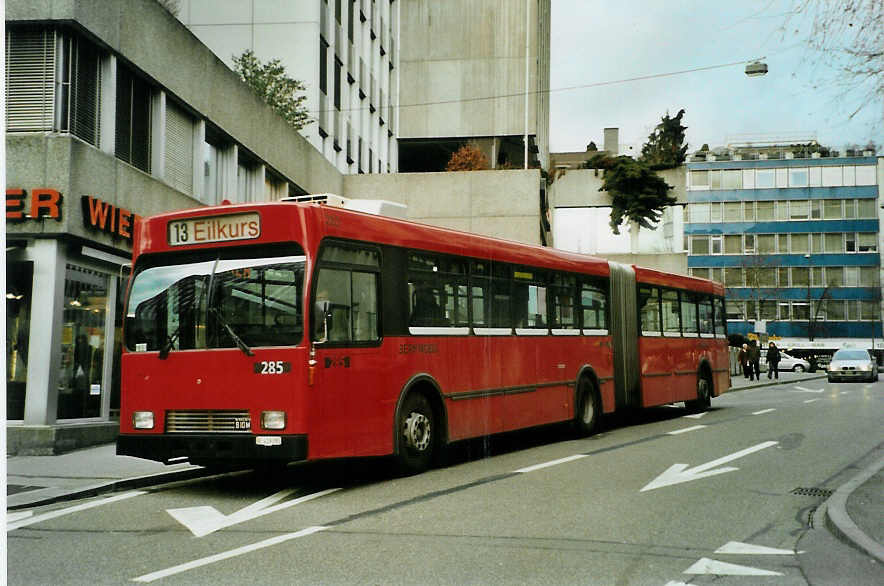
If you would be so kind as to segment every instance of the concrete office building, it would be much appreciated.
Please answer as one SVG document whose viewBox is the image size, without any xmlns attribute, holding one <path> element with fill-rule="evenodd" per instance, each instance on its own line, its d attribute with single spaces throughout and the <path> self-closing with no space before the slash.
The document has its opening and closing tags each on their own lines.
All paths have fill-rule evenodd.
<svg viewBox="0 0 884 586">
<path fill-rule="evenodd" d="M 685 246 L 689 249 L 688 264 L 692 274 L 721 281 L 726 285 L 729 331 L 744 334 L 765 333 L 785 348 L 824 353 L 845 345 L 882 349 L 881 294 L 880 187 L 882 183 L 882 159 L 872 151 L 836 152 L 812 143 L 806 146 L 752 145 L 692 157 L 687 164 L 688 205 L 684 216 Z"/>
<path fill-rule="evenodd" d="M 300 132 L 344 174 L 442 171 L 452 152 L 469 141 L 477 145 L 487 156 L 492 167 L 524 168 L 526 138 L 529 166 L 548 167 L 550 0 L 398 0 L 293 0 L 285 3 L 261 0 L 181 0 L 178 17 L 229 66 L 233 66 L 232 56 L 251 48 L 261 60 L 280 59 L 290 76 L 306 83 L 307 108 L 317 119 Z"/>
<path fill-rule="evenodd" d="M 278 59 L 285 66 L 287 75 L 306 84 L 306 107 L 314 121 L 301 130 L 301 134 L 342 173 L 388 173 L 397 171 L 397 144 L 395 140 L 398 117 L 396 106 L 399 55 L 398 28 L 399 2 L 388 0 L 292 0 L 281 2 L 261 0 L 181 0 L 177 17 L 229 67 L 233 68 L 233 56 L 251 49 L 260 60 Z"/>
<path fill-rule="evenodd" d="M 399 83 L 399 167 L 401 171 L 443 170 L 452 152 L 465 142 L 474 142 L 486 155 L 493 168 L 524 168 L 526 140 L 528 165 L 549 168 L 548 132 L 549 128 L 550 0 L 445 0 L 404 0 L 399 2 L 401 47 Z"/>
<path fill-rule="evenodd" d="M 343 177 L 315 149 L 240 82 L 236 75 L 154 0 L 8 1 L 6 5 L 6 210 L 7 436 L 9 453 L 50 453 L 115 438 L 117 430 L 124 266 L 130 260 L 132 235 L 139 216 L 228 201 L 263 201 L 306 192 L 343 192 Z"/>
</svg>

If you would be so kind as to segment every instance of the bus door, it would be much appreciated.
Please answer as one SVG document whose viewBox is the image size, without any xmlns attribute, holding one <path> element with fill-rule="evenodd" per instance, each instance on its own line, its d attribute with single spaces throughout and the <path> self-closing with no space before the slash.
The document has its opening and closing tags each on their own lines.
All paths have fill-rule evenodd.
<svg viewBox="0 0 884 586">
<path fill-rule="evenodd" d="M 311 313 L 312 381 L 311 454 L 321 458 L 324 454 L 312 452 L 313 447 L 338 455 L 367 455 L 389 451 L 390 436 L 388 419 L 390 396 L 390 366 L 380 350 L 379 311 L 379 251 L 371 247 L 360 248 L 349 245 L 326 244 L 322 247 L 315 283 Z"/>
</svg>

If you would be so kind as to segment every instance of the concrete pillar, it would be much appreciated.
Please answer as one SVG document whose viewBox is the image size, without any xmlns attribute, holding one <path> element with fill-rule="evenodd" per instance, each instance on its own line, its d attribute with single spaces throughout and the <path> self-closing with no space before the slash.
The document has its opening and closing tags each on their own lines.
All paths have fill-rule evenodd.
<svg viewBox="0 0 884 586">
<path fill-rule="evenodd" d="M 151 174 L 156 178 L 165 179 L 165 152 L 166 142 L 165 138 L 166 120 L 166 94 L 162 90 L 153 92 L 151 107 Z"/>
<path fill-rule="evenodd" d="M 24 425 L 52 425 L 56 422 L 57 411 L 63 313 L 66 258 L 64 246 L 56 239 L 37 239 L 29 249 L 29 255 L 34 263 L 32 299 L 32 313 L 29 336 L 29 359 L 26 389 Z"/>
<path fill-rule="evenodd" d="M 208 203 L 206 193 L 204 159 L 206 152 L 205 136 L 206 122 L 202 119 L 197 119 L 193 126 L 193 196 L 200 201 L 204 203 Z"/>
</svg>

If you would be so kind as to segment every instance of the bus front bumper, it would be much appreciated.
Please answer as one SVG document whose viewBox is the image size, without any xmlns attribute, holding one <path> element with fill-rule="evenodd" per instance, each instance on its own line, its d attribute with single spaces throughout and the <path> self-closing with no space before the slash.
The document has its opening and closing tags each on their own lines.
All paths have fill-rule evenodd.
<svg viewBox="0 0 884 586">
<path fill-rule="evenodd" d="M 252 462 L 288 462 L 301 461 L 307 459 L 307 435 L 286 435 L 258 436 L 250 434 L 179 434 L 172 435 L 136 434 L 118 435 L 116 446 L 116 455 L 127 455 L 167 463 L 179 462 L 186 459 L 195 464 L 240 465 Z"/>
</svg>

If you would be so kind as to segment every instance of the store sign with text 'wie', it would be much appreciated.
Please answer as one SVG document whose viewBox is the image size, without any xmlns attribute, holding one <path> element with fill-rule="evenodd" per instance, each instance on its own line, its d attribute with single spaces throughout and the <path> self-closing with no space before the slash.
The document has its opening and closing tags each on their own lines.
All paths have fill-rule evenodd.
<svg viewBox="0 0 884 586">
<path fill-rule="evenodd" d="M 22 188 L 7 188 L 6 193 L 6 220 L 12 222 L 41 221 L 45 219 L 62 220 L 64 209 L 64 199 L 62 193 L 57 190 L 49 188 L 34 188 L 29 191 Z M 115 237 L 121 238 L 131 243 L 134 232 L 134 226 L 142 217 L 123 208 L 118 207 L 89 195 L 82 195 L 81 199 L 82 213 L 84 225 L 87 229 L 108 233 Z"/>
</svg>

